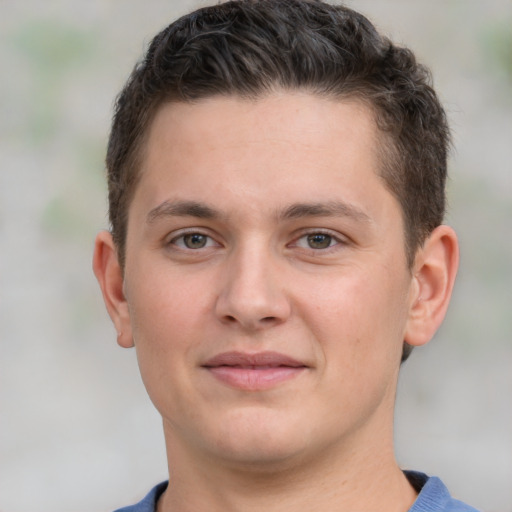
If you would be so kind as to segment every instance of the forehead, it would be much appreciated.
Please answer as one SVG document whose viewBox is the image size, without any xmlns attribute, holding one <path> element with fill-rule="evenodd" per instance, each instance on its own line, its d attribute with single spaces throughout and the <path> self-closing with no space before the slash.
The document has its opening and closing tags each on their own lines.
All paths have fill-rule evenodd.
<svg viewBox="0 0 512 512">
<path fill-rule="evenodd" d="M 276 207 L 295 202 L 304 202 L 308 194 L 315 202 L 337 200 L 340 193 L 345 201 L 359 202 L 366 191 L 371 196 L 376 190 L 385 188 L 378 171 L 380 166 L 378 149 L 379 137 L 372 111 L 364 102 L 326 98 L 303 92 L 276 92 L 264 97 L 252 100 L 230 96 L 220 96 L 189 103 L 166 103 L 158 109 L 148 133 L 137 195 L 143 195 L 149 209 L 177 194 L 184 196 L 170 199 L 218 200 L 231 201 L 233 206 L 245 207 L 251 200 L 254 207 Z"/>
<path fill-rule="evenodd" d="M 367 102 L 354 98 L 338 98 L 314 94 L 303 91 L 288 91 L 284 90 L 253 98 L 245 98 L 234 95 L 220 95 L 188 102 L 166 102 L 157 109 L 149 128 L 147 140 L 149 144 L 162 140 L 162 136 L 175 136 L 185 139 L 200 139 L 205 146 L 210 142 L 216 145 L 221 139 L 227 142 L 235 138 L 249 142 L 258 137 L 269 140 L 276 136 L 280 138 L 285 137 L 300 144 L 306 142 L 313 148 L 315 144 L 330 143 L 325 136 L 330 132 L 334 138 L 342 132 L 346 134 L 357 133 L 365 136 L 372 145 L 378 140 L 378 132 L 372 109 Z M 219 140 L 214 141 L 216 134 Z"/>
</svg>

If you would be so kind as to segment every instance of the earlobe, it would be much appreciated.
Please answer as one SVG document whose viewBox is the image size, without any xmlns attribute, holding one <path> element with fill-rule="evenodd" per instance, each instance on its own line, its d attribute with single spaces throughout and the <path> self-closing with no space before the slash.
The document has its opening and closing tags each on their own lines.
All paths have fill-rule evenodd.
<svg viewBox="0 0 512 512">
<path fill-rule="evenodd" d="M 106 231 L 102 231 L 96 236 L 93 260 L 93 269 L 101 289 L 107 310 L 117 332 L 117 340 L 119 345 L 126 348 L 133 347 L 133 342 L 128 305 L 124 293 L 123 286 L 124 282 L 122 270 L 120 266 L 115 245 L 110 233 Z"/>
<path fill-rule="evenodd" d="M 447 310 L 453 288 L 459 260 L 459 254 L 457 238 L 453 229 L 448 226 L 443 225 L 434 229 L 416 256 L 415 265 L 413 271 L 413 284 L 411 302 L 404 339 L 407 343 L 413 346 L 425 345 L 432 338 L 443 320 Z"/>
</svg>

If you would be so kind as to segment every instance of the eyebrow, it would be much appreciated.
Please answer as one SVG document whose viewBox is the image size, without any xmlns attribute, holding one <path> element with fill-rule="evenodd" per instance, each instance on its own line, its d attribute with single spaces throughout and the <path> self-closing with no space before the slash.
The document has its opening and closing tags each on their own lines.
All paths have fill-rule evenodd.
<svg viewBox="0 0 512 512">
<path fill-rule="evenodd" d="M 319 203 L 297 203 L 289 206 L 280 213 L 279 217 L 285 220 L 291 220 L 306 217 L 318 217 L 325 216 L 346 217 L 351 218 L 357 221 L 367 223 L 371 222 L 371 218 L 362 210 L 353 205 L 339 201 L 330 201 Z"/>
<path fill-rule="evenodd" d="M 293 220 L 308 217 L 320 217 L 324 216 L 333 217 L 346 217 L 351 218 L 357 221 L 367 223 L 371 222 L 371 218 L 362 210 L 353 205 L 339 201 L 329 201 L 327 202 L 303 203 L 295 203 L 285 208 L 278 213 L 277 217 L 282 220 Z M 167 200 L 154 208 L 148 213 L 146 220 L 149 225 L 162 218 L 177 216 L 186 216 L 205 219 L 217 219 L 222 216 L 220 212 L 206 204 L 195 201 L 171 201 Z"/>
<path fill-rule="evenodd" d="M 187 216 L 206 219 L 214 219 L 220 216 L 216 210 L 202 203 L 194 201 L 165 201 L 151 210 L 148 214 L 146 218 L 147 223 L 150 224 L 161 218 L 176 216 Z"/>
</svg>

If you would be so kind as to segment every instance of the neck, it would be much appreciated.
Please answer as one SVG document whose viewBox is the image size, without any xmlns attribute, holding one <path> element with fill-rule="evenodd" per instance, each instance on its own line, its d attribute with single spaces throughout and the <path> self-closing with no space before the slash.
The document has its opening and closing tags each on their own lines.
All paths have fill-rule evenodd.
<svg viewBox="0 0 512 512">
<path fill-rule="evenodd" d="M 170 486 L 159 501 L 158 512 L 254 512 L 264 510 L 268 512 L 347 510 L 391 512 L 404 512 L 408 510 L 416 498 L 416 493 L 398 466 L 394 457 L 391 431 L 386 436 L 388 440 L 385 444 L 378 435 L 351 445 L 352 450 L 329 446 L 321 453 L 309 458 L 299 456 L 289 460 L 263 466 L 251 464 L 229 464 L 208 458 L 199 458 L 183 452 L 179 443 L 174 443 L 172 437 L 166 432 L 167 447 L 170 464 Z M 358 436 L 364 436 L 364 432 L 358 432 Z M 353 449 L 361 445 L 364 449 Z"/>
</svg>

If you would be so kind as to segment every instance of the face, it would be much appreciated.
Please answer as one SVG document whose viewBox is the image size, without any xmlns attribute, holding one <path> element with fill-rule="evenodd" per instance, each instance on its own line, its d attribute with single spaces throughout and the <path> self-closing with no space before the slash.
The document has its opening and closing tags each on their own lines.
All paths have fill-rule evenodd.
<svg viewBox="0 0 512 512">
<path fill-rule="evenodd" d="M 176 452 L 202 455 L 237 464 L 261 464 L 311 457 L 323 451 L 354 450 L 360 444 L 373 445 L 391 431 L 393 401 L 402 346 L 411 301 L 412 277 L 407 267 L 401 210 L 378 175 L 377 130 L 370 111 L 360 103 L 326 99 L 307 94 L 282 92 L 253 101 L 221 96 L 190 104 L 167 104 L 160 109 L 150 130 L 140 182 L 129 210 L 123 290 L 129 315 L 120 328 L 133 337 L 142 376 L 151 399 L 163 417 L 167 442 Z"/>
</svg>

